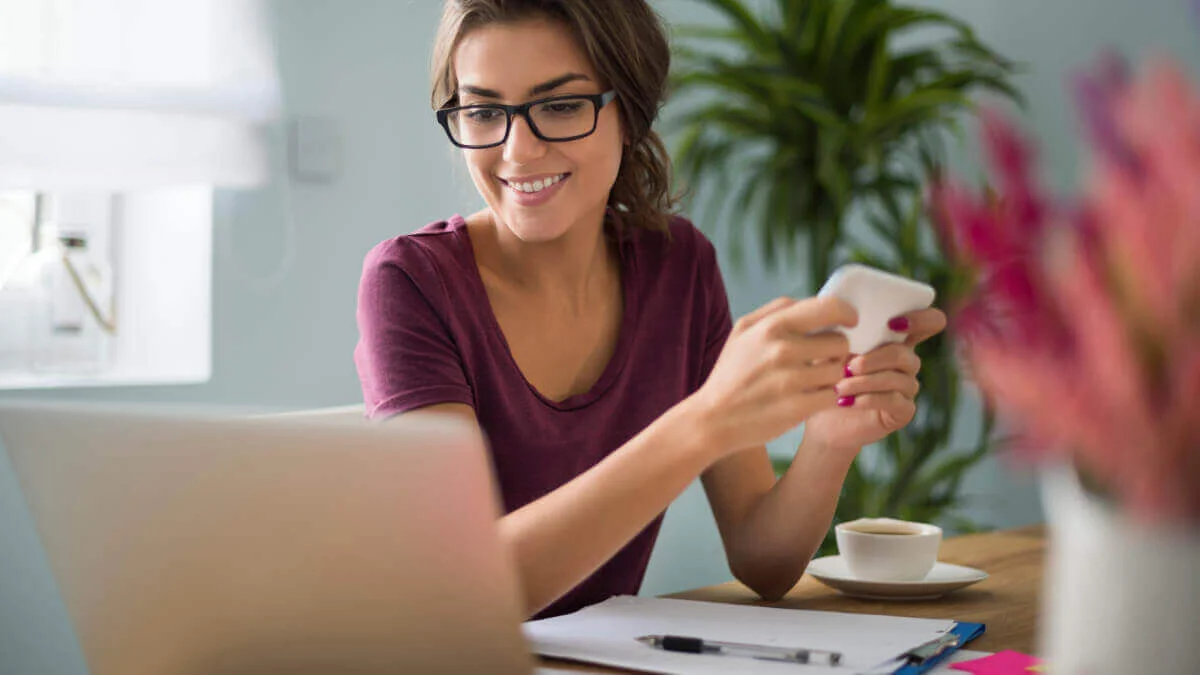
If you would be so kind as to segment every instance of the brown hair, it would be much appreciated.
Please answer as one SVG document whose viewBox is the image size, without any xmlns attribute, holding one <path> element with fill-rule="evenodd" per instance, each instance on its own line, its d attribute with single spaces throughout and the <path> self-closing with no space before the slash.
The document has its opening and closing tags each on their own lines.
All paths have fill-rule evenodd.
<svg viewBox="0 0 1200 675">
<path fill-rule="evenodd" d="M 557 21 L 569 28 L 604 83 L 615 91 L 627 143 L 618 173 L 607 204 L 622 215 L 617 221 L 634 226 L 668 233 L 668 219 L 677 199 L 671 194 L 670 162 L 664 143 L 651 127 L 663 102 L 671 54 L 661 21 L 645 0 L 446 0 L 434 47 L 432 66 L 432 105 L 436 109 L 456 104 L 457 78 L 453 70 L 454 51 L 465 34 L 479 26 L 541 18 Z"/>
</svg>

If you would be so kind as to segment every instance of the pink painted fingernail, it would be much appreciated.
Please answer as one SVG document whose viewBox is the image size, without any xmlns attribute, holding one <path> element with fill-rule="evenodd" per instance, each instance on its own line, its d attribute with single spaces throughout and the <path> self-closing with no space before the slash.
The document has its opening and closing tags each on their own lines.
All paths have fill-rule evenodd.
<svg viewBox="0 0 1200 675">
<path fill-rule="evenodd" d="M 844 367 L 844 375 L 847 379 L 854 376 L 854 374 L 848 365 Z"/>
<path fill-rule="evenodd" d="M 853 406 L 856 397 L 852 395 L 848 396 L 839 397 L 836 404 L 840 407 L 848 407 Z"/>
<path fill-rule="evenodd" d="M 906 317 L 900 316 L 892 319 L 888 322 L 888 326 L 892 331 L 901 332 L 906 331 L 909 327 L 909 321 Z"/>
</svg>

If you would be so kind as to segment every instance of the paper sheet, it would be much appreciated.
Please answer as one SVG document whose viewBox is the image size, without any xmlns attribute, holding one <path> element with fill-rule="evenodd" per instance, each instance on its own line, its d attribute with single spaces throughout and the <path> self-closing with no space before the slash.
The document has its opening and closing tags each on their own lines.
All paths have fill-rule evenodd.
<svg viewBox="0 0 1200 675">
<path fill-rule="evenodd" d="M 961 672 L 952 669 L 953 663 L 981 658 L 989 655 L 988 652 L 965 650 L 959 650 L 948 657 L 947 661 L 930 671 L 927 675 L 954 675 Z M 579 671 L 553 667 L 536 667 L 533 675 L 576 675 Z"/>
<path fill-rule="evenodd" d="M 860 670 L 867 670 L 954 627 L 954 621 L 800 610 L 631 596 L 619 596 L 569 615 L 524 623 L 524 631 L 534 651 L 541 655 L 666 674 L 742 673 L 746 675 L 788 673 L 845 675 Z M 668 652 L 638 643 L 634 638 L 649 634 L 670 634 L 736 642 L 839 651 L 843 654 L 842 666 L 835 667 L 764 661 L 737 656 L 703 655 Z"/>
</svg>

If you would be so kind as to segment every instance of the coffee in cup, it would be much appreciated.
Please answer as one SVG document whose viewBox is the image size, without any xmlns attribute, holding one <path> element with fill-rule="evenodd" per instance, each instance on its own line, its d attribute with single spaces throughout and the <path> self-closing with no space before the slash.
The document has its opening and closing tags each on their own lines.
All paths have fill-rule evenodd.
<svg viewBox="0 0 1200 675">
<path fill-rule="evenodd" d="M 935 565 L 943 531 L 935 525 L 885 518 L 862 518 L 836 525 L 835 532 L 839 551 L 851 574 L 860 579 L 878 581 L 918 581 L 925 578 Z"/>
</svg>

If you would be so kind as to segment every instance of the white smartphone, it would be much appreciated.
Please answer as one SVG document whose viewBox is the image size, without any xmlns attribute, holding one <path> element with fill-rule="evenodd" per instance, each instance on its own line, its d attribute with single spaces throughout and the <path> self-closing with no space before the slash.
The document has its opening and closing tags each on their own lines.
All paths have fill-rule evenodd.
<svg viewBox="0 0 1200 675">
<path fill-rule="evenodd" d="M 935 289 L 930 285 L 864 265 L 855 263 L 845 265 L 834 271 L 820 290 L 817 296 L 837 296 L 850 304 L 858 311 L 858 324 L 852 328 L 839 327 L 835 329 L 845 334 L 849 340 L 850 351 L 855 354 L 864 354 L 888 343 L 904 341 L 905 334 L 892 331 L 887 324 L 892 318 L 914 311 L 931 307 L 935 298 Z"/>
</svg>

